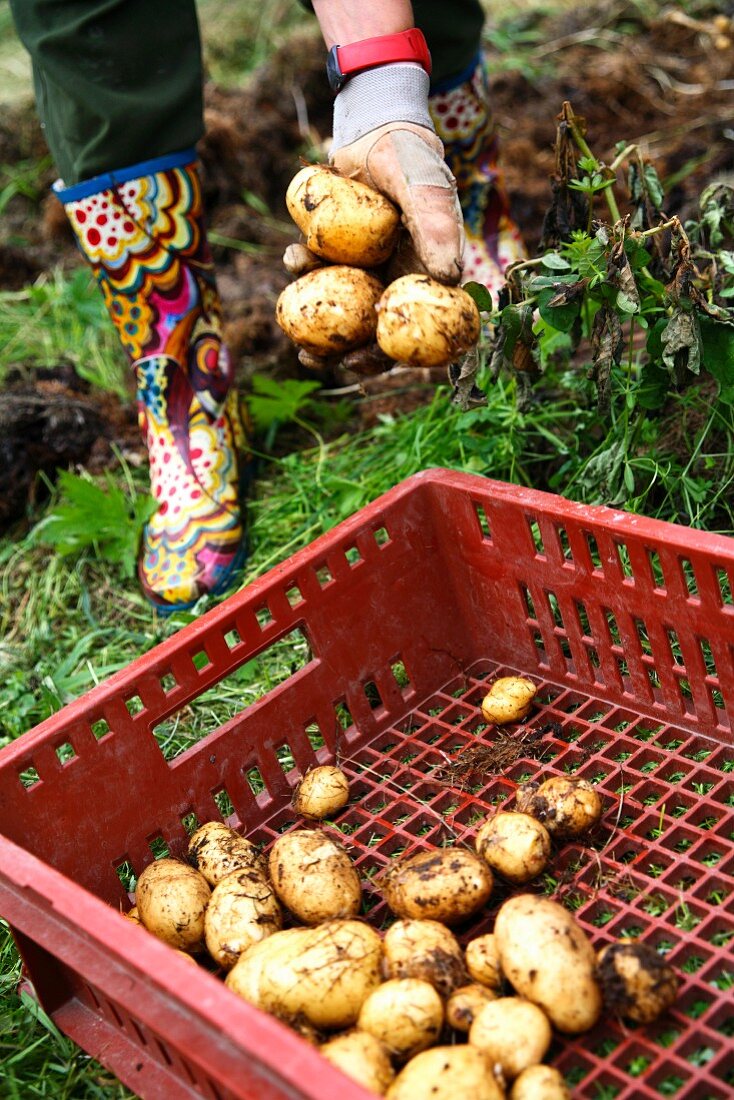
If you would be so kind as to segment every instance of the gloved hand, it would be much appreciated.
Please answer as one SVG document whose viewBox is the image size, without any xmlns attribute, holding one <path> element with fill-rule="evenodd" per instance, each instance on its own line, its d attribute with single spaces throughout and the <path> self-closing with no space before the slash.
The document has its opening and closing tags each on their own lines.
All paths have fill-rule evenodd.
<svg viewBox="0 0 734 1100">
<path fill-rule="evenodd" d="M 462 213 L 457 195 L 456 183 L 443 158 L 443 146 L 435 132 L 428 108 L 429 77 L 420 65 L 412 63 L 392 63 L 354 75 L 337 95 L 334 105 L 333 141 L 330 160 L 339 171 L 370 185 L 390 198 L 400 209 L 419 261 L 430 275 L 447 284 L 457 284 L 461 276 L 464 238 Z"/>
</svg>

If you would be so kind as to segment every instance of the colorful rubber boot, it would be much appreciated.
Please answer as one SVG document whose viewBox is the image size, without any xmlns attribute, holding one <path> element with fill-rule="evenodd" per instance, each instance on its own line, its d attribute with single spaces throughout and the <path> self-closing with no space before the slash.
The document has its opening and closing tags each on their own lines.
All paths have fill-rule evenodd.
<svg viewBox="0 0 734 1100">
<path fill-rule="evenodd" d="M 202 197 L 192 149 L 65 188 L 55 185 L 81 249 L 92 266 L 108 310 L 136 373 L 139 419 L 149 453 L 151 491 L 159 506 L 144 531 L 138 572 L 145 595 L 163 613 L 191 606 L 202 594 L 222 591 L 244 559 L 244 537 L 239 498 L 247 441 L 233 382 L 232 363 L 221 338 L 221 309 L 203 220 Z"/>
<path fill-rule="evenodd" d="M 445 159 L 457 182 L 459 197 L 464 216 L 466 239 L 462 282 L 475 281 L 488 287 L 496 304 L 498 291 L 504 283 L 504 273 L 508 265 L 527 256 L 518 228 L 510 217 L 507 197 L 498 163 L 498 141 L 489 101 L 488 78 L 482 58 L 478 57 L 466 71 L 434 88 L 429 99 L 429 108 L 437 132 L 445 146 Z"/>
</svg>

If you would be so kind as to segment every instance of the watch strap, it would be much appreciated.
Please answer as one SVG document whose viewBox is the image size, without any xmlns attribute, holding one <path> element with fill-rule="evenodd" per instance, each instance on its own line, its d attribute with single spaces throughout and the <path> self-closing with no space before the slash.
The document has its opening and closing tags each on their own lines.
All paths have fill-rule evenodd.
<svg viewBox="0 0 734 1100">
<path fill-rule="evenodd" d="M 431 72 L 431 58 L 425 38 L 421 30 L 416 27 L 398 33 L 373 37 L 342 46 L 336 45 L 330 50 L 327 62 L 327 73 L 332 90 L 339 91 L 352 75 L 375 67 L 398 62 L 413 62 L 419 64 L 429 76 Z"/>
</svg>

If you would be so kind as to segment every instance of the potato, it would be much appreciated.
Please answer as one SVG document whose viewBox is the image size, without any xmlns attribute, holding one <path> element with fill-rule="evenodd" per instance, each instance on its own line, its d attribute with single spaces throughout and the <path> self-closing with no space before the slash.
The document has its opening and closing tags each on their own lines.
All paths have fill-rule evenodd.
<svg viewBox="0 0 734 1100">
<path fill-rule="evenodd" d="M 466 983 L 467 975 L 461 948 L 454 934 L 441 922 L 430 920 L 409 919 L 395 921 L 386 932 L 383 940 L 384 972 L 388 978 L 417 978 L 430 982 L 442 997 L 448 997 L 455 988 Z"/>
<path fill-rule="evenodd" d="M 198 828 L 189 839 L 188 850 L 189 861 L 205 878 L 212 887 L 216 886 L 223 878 L 235 871 L 255 870 L 264 871 L 265 863 L 256 846 L 233 829 L 219 821 L 210 821 Z"/>
<path fill-rule="evenodd" d="M 541 874 L 551 855 L 551 842 L 550 835 L 542 824 L 532 816 L 517 812 L 499 812 L 488 818 L 480 827 L 475 838 L 476 852 L 485 860 L 492 870 L 511 883 L 521 886 Z"/>
<path fill-rule="evenodd" d="M 306 773 L 297 785 L 292 801 L 293 809 L 303 817 L 320 820 L 331 816 L 347 803 L 349 796 L 349 785 L 347 777 L 341 769 L 334 766 L 325 765 L 317 767 Z"/>
<path fill-rule="evenodd" d="M 654 1021 L 672 1006 L 677 996 L 679 980 L 674 970 L 655 949 L 645 944 L 633 941 L 613 943 L 603 948 L 598 957 L 597 977 L 601 987 L 605 1007 L 634 1023 L 648 1024 Z"/>
<path fill-rule="evenodd" d="M 473 938 L 467 945 L 465 951 L 465 960 L 468 973 L 473 980 L 496 992 L 501 991 L 504 981 L 494 934 L 489 933 Z"/>
<path fill-rule="evenodd" d="M 534 783 L 525 784 L 519 789 L 516 799 L 517 810 L 539 819 L 553 838 L 563 839 L 579 837 L 596 825 L 600 819 L 603 811 L 603 800 L 596 788 L 585 779 L 561 776 L 551 778 L 538 785 Z"/>
<path fill-rule="evenodd" d="M 399 1059 L 406 1059 L 434 1044 L 440 1034 L 444 1019 L 443 1003 L 438 993 L 430 983 L 414 978 L 388 980 L 371 992 L 362 1005 L 357 1020 L 358 1029 L 368 1032 L 384 1043 L 392 1055 Z"/>
<path fill-rule="evenodd" d="M 408 1062 L 395 1079 L 386 1094 L 387 1100 L 463 1100 L 503 1100 L 504 1092 L 496 1080 L 486 1056 L 476 1048 L 468 1045 L 434 1047 L 417 1055 Z"/>
<path fill-rule="evenodd" d="M 282 261 L 287 272 L 295 278 L 319 267 L 323 266 L 323 260 L 312 252 L 301 243 L 291 243 L 285 250 Z"/>
<path fill-rule="evenodd" d="M 304 924 L 315 925 L 327 920 L 352 917 L 359 912 L 361 905 L 361 886 L 359 876 L 344 847 L 324 831 L 317 829 L 300 829 L 284 834 L 276 839 L 269 853 L 268 863 L 270 878 L 277 897 L 286 908 Z"/>
<path fill-rule="evenodd" d="M 469 1043 L 484 1052 L 494 1067 L 499 1067 L 505 1080 L 512 1080 L 528 1067 L 541 1062 L 551 1044 L 552 1030 L 548 1018 L 541 1008 L 524 998 L 511 996 L 496 999 L 480 1009 L 469 1030 Z"/>
<path fill-rule="evenodd" d="M 492 683 L 481 704 L 482 712 L 487 721 L 496 725 L 502 725 L 521 720 L 529 714 L 538 689 L 532 681 L 524 677 L 511 676 L 499 678 Z"/>
<path fill-rule="evenodd" d="M 554 1067 L 546 1065 L 535 1065 L 527 1068 L 515 1079 L 509 1094 L 509 1100 L 572 1100 L 572 1094 L 561 1073 Z"/>
<path fill-rule="evenodd" d="M 254 944 L 241 954 L 234 966 L 225 977 L 225 984 L 234 992 L 248 1002 L 266 1011 L 267 1007 L 262 998 L 261 991 L 261 982 L 265 967 L 276 965 L 276 960 L 281 957 L 288 959 L 306 944 L 308 929 L 298 927 L 275 932 L 270 936 Z"/>
<path fill-rule="evenodd" d="M 178 860 L 170 858 L 161 858 L 148 865 L 137 880 L 135 899 L 140 921 L 146 929 L 173 947 L 189 951 L 199 950 L 203 945 L 205 912 L 211 896 L 211 890 L 205 878 L 191 866 Z"/>
<path fill-rule="evenodd" d="M 377 323 L 376 305 L 384 288 L 377 278 L 358 268 L 339 265 L 319 268 L 303 275 L 284 288 L 276 302 L 276 319 L 283 332 L 301 348 L 317 357 L 339 356 L 374 341 Z"/>
<path fill-rule="evenodd" d="M 480 317 L 478 308 L 468 293 L 459 287 L 447 286 L 426 275 L 412 274 L 395 279 L 386 289 L 377 303 L 377 342 L 384 353 L 394 360 L 414 366 L 426 367 L 451 364 L 476 344 L 480 333 Z"/>
<path fill-rule="evenodd" d="M 395 247 L 400 221 L 399 212 L 392 202 L 370 186 L 339 174 L 333 169 L 323 165 L 310 165 L 301 169 L 292 180 L 286 192 L 286 205 L 293 220 L 304 235 L 307 248 L 312 252 L 335 263 L 363 267 L 374 267 L 386 261 Z"/>
<path fill-rule="evenodd" d="M 277 899 L 264 874 L 256 870 L 246 870 L 232 873 L 220 881 L 213 891 L 205 915 L 205 938 L 207 949 L 212 957 L 219 965 L 228 970 L 235 964 L 244 950 L 282 928 L 282 914 Z"/>
<path fill-rule="evenodd" d="M 442 921 L 448 925 L 459 923 L 477 912 L 487 901 L 491 893 L 493 882 L 489 868 L 475 853 L 466 848 L 458 847 L 434 849 L 396 860 L 381 873 L 376 880 L 390 909 L 399 917 Z"/>
<path fill-rule="evenodd" d="M 492 990 L 478 983 L 471 983 L 456 989 L 449 998 L 446 1005 L 446 1020 L 450 1027 L 462 1032 L 468 1032 L 477 1014 L 484 1005 L 496 999 L 498 995 Z"/>
<path fill-rule="evenodd" d="M 497 913 L 494 931 L 496 944 L 502 970 L 517 993 L 540 1006 L 558 1030 L 572 1035 L 590 1029 L 599 1018 L 602 1006 L 601 992 L 595 976 L 596 958 L 594 950 L 584 931 L 565 908 L 550 899 L 528 894 L 519 894 L 505 901 Z"/>
<path fill-rule="evenodd" d="M 133 906 L 130 910 L 123 914 L 126 918 L 135 923 L 139 925 L 142 924 L 137 906 Z"/>
<path fill-rule="evenodd" d="M 258 1007 L 286 1021 L 304 1018 L 315 1027 L 326 1030 L 337 1030 L 354 1026 L 364 1000 L 380 984 L 381 940 L 379 934 L 363 922 L 352 920 L 338 920 L 325 923 L 316 928 L 290 929 L 274 933 L 245 952 L 226 977 L 225 983 L 233 991 Z"/>
<path fill-rule="evenodd" d="M 371 1034 L 355 1030 L 337 1036 L 322 1045 L 319 1049 L 325 1058 L 366 1089 L 383 1096 L 395 1075 L 388 1052 L 384 1044 Z"/>
</svg>

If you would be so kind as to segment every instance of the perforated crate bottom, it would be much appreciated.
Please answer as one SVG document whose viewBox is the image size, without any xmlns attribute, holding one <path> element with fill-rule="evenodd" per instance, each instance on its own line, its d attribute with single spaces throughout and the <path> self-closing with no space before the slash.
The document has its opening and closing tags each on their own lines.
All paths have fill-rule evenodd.
<svg viewBox="0 0 734 1100">
<path fill-rule="evenodd" d="M 342 832 L 362 875 L 368 920 L 380 929 L 393 919 L 371 881 L 376 871 L 408 848 L 469 842 L 490 806 L 512 807 L 518 783 L 532 777 L 571 774 L 592 781 L 605 796 L 603 823 L 586 842 L 559 845 L 544 876 L 524 889 L 544 892 L 573 910 L 599 947 L 622 936 L 634 936 L 663 953 L 683 979 L 675 1008 L 653 1025 L 631 1028 L 610 1017 L 576 1040 L 556 1039 L 549 1056 L 574 1088 L 574 1095 L 595 1100 L 667 1096 L 712 1100 L 734 1096 L 734 959 L 730 950 L 734 936 L 734 748 L 572 691 L 542 683 L 534 713 L 512 732 L 530 747 L 515 762 L 496 771 L 462 767 L 462 753 L 479 746 L 490 747 L 497 731 L 488 728 L 479 708 L 489 680 L 517 672 L 484 660 L 425 700 L 410 716 L 340 763 L 351 779 L 351 802 L 332 824 Z M 511 890 L 497 882 L 489 907 L 471 927 L 459 930 L 462 942 L 491 928 L 496 908 Z M 290 807 L 276 814 L 251 835 L 266 844 L 297 822 Z"/>
</svg>

